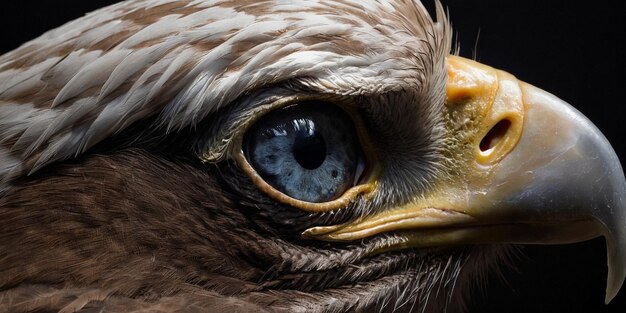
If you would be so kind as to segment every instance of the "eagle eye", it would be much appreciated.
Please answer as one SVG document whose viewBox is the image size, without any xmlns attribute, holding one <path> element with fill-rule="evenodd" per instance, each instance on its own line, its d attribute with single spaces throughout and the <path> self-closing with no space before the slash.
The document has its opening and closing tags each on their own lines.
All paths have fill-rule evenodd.
<svg viewBox="0 0 626 313">
<path fill-rule="evenodd" d="M 318 101 L 310 101 L 284 107 L 270 112 L 262 117 L 249 128 L 243 140 L 243 150 L 246 160 L 264 181 L 275 189 L 292 198 L 302 201 L 316 203 L 328 202 L 337 199 L 358 182 L 364 168 L 364 157 L 353 121 L 346 112 L 332 104 Z"/>
</svg>

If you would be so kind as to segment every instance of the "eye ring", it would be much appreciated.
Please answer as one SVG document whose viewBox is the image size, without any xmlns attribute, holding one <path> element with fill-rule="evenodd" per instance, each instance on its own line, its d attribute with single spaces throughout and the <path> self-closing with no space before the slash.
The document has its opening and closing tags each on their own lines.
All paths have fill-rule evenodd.
<svg viewBox="0 0 626 313">
<path fill-rule="evenodd" d="M 335 102 L 315 97 L 298 96 L 291 98 L 279 100 L 271 104 L 264 106 L 260 112 L 255 112 L 254 117 L 244 123 L 237 135 L 233 138 L 235 146 L 233 158 L 246 175 L 250 178 L 254 185 L 270 197 L 282 203 L 313 213 L 329 212 L 346 206 L 352 202 L 360 195 L 367 197 L 373 196 L 377 185 L 376 181 L 379 174 L 378 158 L 375 155 L 363 123 L 356 111 L 354 107 L 347 105 L 341 105 Z M 357 135 L 358 142 L 363 152 L 365 168 L 358 181 L 335 199 L 324 202 L 312 202 L 300 200 L 288 195 L 274 187 L 263 178 L 251 164 L 246 157 L 243 146 L 245 135 L 256 122 L 264 116 L 269 113 L 282 108 L 300 103 L 306 101 L 321 101 L 331 103 L 348 114 L 354 124 Z"/>
</svg>

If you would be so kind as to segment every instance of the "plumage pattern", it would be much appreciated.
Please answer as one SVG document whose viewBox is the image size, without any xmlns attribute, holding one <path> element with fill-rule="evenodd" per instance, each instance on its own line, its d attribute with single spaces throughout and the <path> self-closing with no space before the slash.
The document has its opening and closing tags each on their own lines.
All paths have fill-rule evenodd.
<svg viewBox="0 0 626 313">
<path fill-rule="evenodd" d="M 0 181 L 4 190 L 11 179 L 30 173 L 52 162 L 77 156 L 104 139 L 122 131 L 133 123 L 151 117 L 156 117 L 155 126 L 163 126 L 169 131 L 196 125 L 207 116 L 256 88 L 294 79 L 310 88 L 341 95 L 373 95 L 410 88 L 425 94 L 443 88 L 445 75 L 433 76 L 442 66 L 451 43 L 448 28 L 440 9 L 440 23 L 434 25 L 420 3 L 406 0 L 389 2 L 317 1 L 282 2 L 278 1 L 243 2 L 233 1 L 127 1 L 95 12 L 47 33 L 0 58 L 0 156 Z"/>
</svg>

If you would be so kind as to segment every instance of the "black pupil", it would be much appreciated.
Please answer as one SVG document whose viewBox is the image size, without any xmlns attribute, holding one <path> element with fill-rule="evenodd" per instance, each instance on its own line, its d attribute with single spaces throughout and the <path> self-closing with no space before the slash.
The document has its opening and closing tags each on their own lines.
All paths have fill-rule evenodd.
<svg viewBox="0 0 626 313">
<path fill-rule="evenodd" d="M 327 149 L 326 144 L 322 136 L 316 131 L 309 132 L 300 130 L 296 135 L 293 147 L 293 153 L 296 160 L 303 168 L 310 170 L 315 169 L 322 165 L 326 157 Z"/>
</svg>

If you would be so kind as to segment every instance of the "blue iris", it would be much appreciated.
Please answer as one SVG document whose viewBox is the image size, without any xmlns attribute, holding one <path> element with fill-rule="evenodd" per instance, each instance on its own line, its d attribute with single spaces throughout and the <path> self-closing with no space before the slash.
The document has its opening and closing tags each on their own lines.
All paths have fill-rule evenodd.
<svg viewBox="0 0 626 313">
<path fill-rule="evenodd" d="M 307 102 L 286 107 L 267 114 L 254 124 L 245 136 L 244 149 L 248 161 L 264 180 L 278 190 L 295 199 L 310 202 L 325 202 L 338 198 L 354 184 L 363 156 L 353 122 L 345 112 L 334 105 L 322 102 Z"/>
</svg>

